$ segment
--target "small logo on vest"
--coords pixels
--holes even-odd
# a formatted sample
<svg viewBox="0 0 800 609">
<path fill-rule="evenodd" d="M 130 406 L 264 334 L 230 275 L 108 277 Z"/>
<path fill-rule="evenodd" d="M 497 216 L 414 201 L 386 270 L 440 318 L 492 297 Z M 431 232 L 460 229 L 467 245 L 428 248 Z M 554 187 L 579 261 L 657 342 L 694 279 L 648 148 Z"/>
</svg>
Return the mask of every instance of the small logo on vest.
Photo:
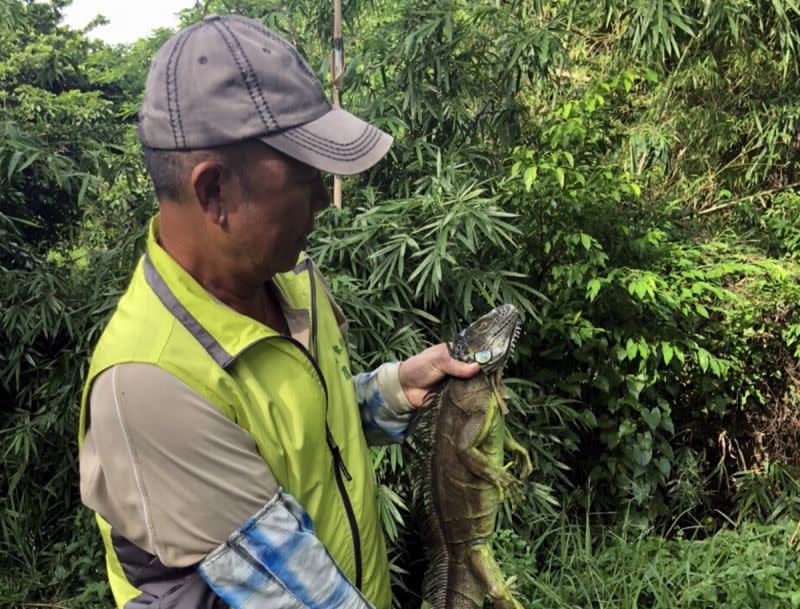
<svg viewBox="0 0 800 609">
<path fill-rule="evenodd" d="M 353 378 L 349 368 L 346 364 L 342 364 L 342 356 L 344 356 L 346 361 L 346 351 L 344 343 L 340 337 L 338 345 L 333 345 L 332 348 L 335 354 L 337 363 L 340 365 L 340 370 L 345 380 L 349 381 Z"/>
</svg>

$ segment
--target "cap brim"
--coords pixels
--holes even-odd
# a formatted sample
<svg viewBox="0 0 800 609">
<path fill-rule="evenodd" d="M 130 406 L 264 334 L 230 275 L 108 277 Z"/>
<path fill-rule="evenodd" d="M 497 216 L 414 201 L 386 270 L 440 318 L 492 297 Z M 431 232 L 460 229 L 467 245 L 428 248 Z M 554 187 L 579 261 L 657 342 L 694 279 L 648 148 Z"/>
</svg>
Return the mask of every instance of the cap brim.
<svg viewBox="0 0 800 609">
<path fill-rule="evenodd" d="M 393 141 L 391 136 L 346 111 L 332 107 L 331 110 L 318 119 L 273 135 L 263 136 L 258 138 L 268 145 L 292 157 L 320 170 L 339 175 L 351 175 L 364 171 L 378 162 L 388 151 Z"/>
</svg>

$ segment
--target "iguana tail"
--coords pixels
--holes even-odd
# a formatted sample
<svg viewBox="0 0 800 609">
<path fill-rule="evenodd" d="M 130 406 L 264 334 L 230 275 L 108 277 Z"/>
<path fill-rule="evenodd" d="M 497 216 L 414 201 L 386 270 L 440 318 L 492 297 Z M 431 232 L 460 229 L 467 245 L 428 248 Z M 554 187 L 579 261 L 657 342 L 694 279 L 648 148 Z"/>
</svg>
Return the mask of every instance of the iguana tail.
<svg viewBox="0 0 800 609">
<path fill-rule="evenodd" d="M 417 450 L 412 464 L 414 485 L 414 502 L 418 507 L 421 525 L 420 532 L 426 548 L 427 567 L 423 581 L 423 597 L 431 609 L 445 609 L 450 560 L 438 508 L 434 497 L 435 473 L 432 462 L 435 430 L 439 404 L 438 398 L 435 404 L 423 414 L 413 440 Z"/>
</svg>

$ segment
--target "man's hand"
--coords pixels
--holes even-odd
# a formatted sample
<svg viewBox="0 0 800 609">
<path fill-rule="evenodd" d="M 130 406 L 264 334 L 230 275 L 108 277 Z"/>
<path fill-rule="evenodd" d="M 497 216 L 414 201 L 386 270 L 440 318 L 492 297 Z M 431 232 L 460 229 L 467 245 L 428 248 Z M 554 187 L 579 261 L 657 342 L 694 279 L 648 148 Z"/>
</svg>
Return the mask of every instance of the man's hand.
<svg viewBox="0 0 800 609">
<path fill-rule="evenodd" d="M 431 347 L 403 361 L 400 366 L 398 372 L 401 385 L 407 398 L 412 405 L 418 408 L 429 406 L 435 393 L 444 379 L 448 376 L 463 378 L 472 377 L 480 371 L 480 365 L 476 363 L 464 363 L 451 357 L 446 344 L 442 343 Z"/>
</svg>

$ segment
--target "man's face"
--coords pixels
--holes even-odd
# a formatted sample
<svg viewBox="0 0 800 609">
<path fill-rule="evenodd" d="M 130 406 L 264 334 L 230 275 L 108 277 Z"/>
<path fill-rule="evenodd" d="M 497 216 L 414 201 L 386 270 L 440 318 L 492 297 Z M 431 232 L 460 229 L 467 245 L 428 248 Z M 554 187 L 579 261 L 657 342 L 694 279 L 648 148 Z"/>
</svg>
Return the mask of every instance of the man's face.
<svg viewBox="0 0 800 609">
<path fill-rule="evenodd" d="M 320 172 L 313 168 L 259 143 L 253 143 L 246 146 L 235 168 L 239 185 L 239 201 L 229 207 L 228 213 L 230 254 L 239 273 L 263 280 L 276 273 L 290 270 L 295 266 L 300 251 L 306 247 L 308 234 L 312 231 L 314 215 L 329 205 L 329 196 Z"/>
</svg>

